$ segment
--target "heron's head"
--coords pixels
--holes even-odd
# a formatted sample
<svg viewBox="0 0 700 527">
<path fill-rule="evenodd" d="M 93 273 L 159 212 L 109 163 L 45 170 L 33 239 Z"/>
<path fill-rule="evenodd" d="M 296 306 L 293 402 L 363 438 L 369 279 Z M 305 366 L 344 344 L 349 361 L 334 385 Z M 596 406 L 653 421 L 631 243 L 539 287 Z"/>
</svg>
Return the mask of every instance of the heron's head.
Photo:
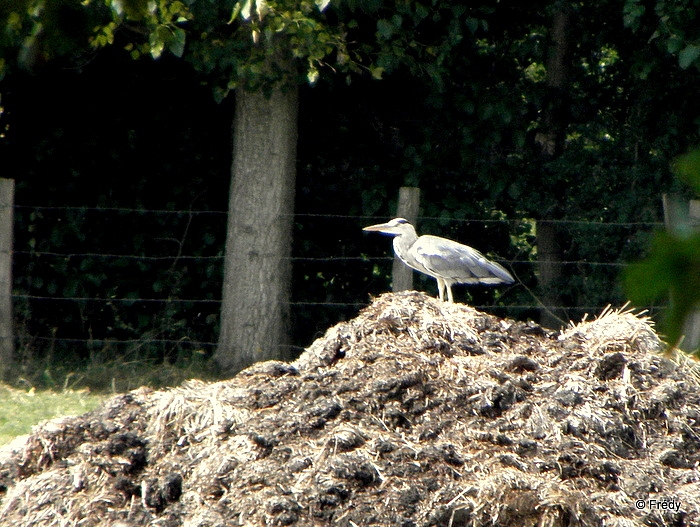
<svg viewBox="0 0 700 527">
<path fill-rule="evenodd" d="M 389 235 L 396 236 L 407 234 L 415 233 L 415 229 L 408 221 L 403 218 L 395 218 L 386 223 L 374 225 L 363 228 L 364 231 L 374 231 Z"/>
</svg>

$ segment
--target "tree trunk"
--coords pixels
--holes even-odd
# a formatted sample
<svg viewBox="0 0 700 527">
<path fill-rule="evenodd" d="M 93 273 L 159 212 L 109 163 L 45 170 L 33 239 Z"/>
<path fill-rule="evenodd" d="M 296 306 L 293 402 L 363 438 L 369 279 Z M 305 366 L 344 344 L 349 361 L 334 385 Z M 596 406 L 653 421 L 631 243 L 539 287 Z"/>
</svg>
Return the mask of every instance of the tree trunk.
<svg viewBox="0 0 700 527">
<path fill-rule="evenodd" d="M 535 139 L 539 146 L 541 159 L 546 170 L 546 163 L 561 155 L 564 148 L 567 126 L 569 122 L 570 109 L 568 89 L 569 29 L 571 18 L 571 8 L 565 1 L 553 15 L 551 31 L 551 46 L 547 64 L 547 94 L 542 111 L 541 128 Z M 563 303 L 560 292 L 562 281 L 562 249 L 558 239 L 562 233 L 558 231 L 556 224 L 546 221 L 538 221 L 537 229 L 539 268 L 539 288 L 544 306 L 540 313 L 540 322 L 544 327 L 557 328 L 566 322 L 564 312 L 560 307 Z M 557 199 L 562 199 L 568 190 L 564 182 L 555 177 L 551 177 L 555 184 L 550 190 Z M 559 205 L 546 212 L 544 220 L 562 217 Z"/>
<path fill-rule="evenodd" d="M 559 155 L 563 148 L 570 111 L 569 106 L 568 80 L 569 40 L 570 11 L 568 5 L 563 5 L 553 16 L 551 31 L 551 47 L 546 65 L 546 76 L 547 92 L 542 110 L 542 126 L 535 138 L 540 147 L 543 158 L 550 159 Z"/>
<path fill-rule="evenodd" d="M 295 86 L 288 91 L 275 90 L 268 99 L 262 93 L 237 92 L 233 131 L 232 181 L 230 190 L 219 343 L 213 358 L 225 373 L 232 374 L 257 361 L 288 358 L 289 303 L 291 298 L 291 247 L 296 164 L 298 93 Z"/>
</svg>

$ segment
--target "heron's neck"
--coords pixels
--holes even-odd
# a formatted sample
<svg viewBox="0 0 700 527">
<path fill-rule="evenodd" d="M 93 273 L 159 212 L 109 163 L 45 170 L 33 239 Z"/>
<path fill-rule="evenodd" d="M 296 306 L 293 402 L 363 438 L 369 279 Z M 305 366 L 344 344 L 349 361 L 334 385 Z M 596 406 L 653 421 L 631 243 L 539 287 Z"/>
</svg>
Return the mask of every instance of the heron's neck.
<svg viewBox="0 0 700 527">
<path fill-rule="evenodd" d="M 417 241 L 417 235 L 414 229 L 412 232 L 407 233 L 395 236 L 393 240 L 393 245 L 395 253 L 404 261 L 410 260 L 409 251 L 410 247 Z"/>
</svg>

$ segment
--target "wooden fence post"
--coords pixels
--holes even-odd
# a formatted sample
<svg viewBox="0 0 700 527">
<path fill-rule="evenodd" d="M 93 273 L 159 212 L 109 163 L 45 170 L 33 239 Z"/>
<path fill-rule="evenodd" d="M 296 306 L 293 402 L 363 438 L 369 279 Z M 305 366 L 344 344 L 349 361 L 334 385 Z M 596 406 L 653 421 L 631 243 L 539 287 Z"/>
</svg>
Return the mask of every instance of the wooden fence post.
<svg viewBox="0 0 700 527">
<path fill-rule="evenodd" d="M 420 189 L 416 187 L 401 187 L 399 190 L 399 196 L 396 217 L 400 217 L 405 219 L 415 226 L 416 226 L 420 200 Z M 413 270 L 406 266 L 395 254 L 392 267 L 392 291 L 396 292 L 413 289 Z"/>
<path fill-rule="evenodd" d="M 13 364 L 15 351 L 13 329 L 12 290 L 12 267 L 14 212 L 14 180 L 0 178 L 0 378 L 4 378 L 9 368 Z"/>
<path fill-rule="evenodd" d="M 561 306 L 562 302 L 560 292 L 563 277 L 561 259 L 562 250 L 559 240 L 559 235 L 556 222 L 545 220 L 538 220 L 536 225 L 539 278 L 539 289 L 542 296 L 542 302 L 543 306 L 540 311 L 540 324 L 551 329 L 558 329 L 566 324 L 568 318 Z"/>
<path fill-rule="evenodd" d="M 700 200 L 691 200 L 689 203 L 675 197 L 663 193 L 662 198 L 664 212 L 665 226 L 668 231 L 683 236 L 689 235 L 700 228 Z M 684 338 L 681 344 L 680 348 L 686 351 L 694 351 L 700 348 L 700 310 L 697 310 L 689 315 L 685 321 L 682 332 Z M 670 302 L 673 302 L 673 298 L 670 298 Z"/>
</svg>

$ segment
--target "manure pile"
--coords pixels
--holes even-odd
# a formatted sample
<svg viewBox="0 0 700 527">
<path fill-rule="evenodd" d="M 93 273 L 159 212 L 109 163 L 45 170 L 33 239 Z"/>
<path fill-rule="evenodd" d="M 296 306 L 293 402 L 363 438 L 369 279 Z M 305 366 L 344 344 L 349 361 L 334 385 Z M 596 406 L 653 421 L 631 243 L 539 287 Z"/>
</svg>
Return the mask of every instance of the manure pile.
<svg viewBox="0 0 700 527">
<path fill-rule="evenodd" d="M 199 527 L 296 525 L 303 526 L 669 526 L 700 525 L 700 385 L 688 362 L 660 357 L 661 344 L 646 318 L 614 310 L 557 334 L 535 324 L 503 320 L 462 305 L 445 304 L 418 292 L 382 295 L 354 319 L 331 328 L 294 363 L 267 362 L 254 365 L 232 379 L 215 383 L 192 381 L 164 392 L 141 389 L 111 399 L 94 412 L 38 426 L 23 447 L 0 454 L 0 526 L 176 526 Z"/>
</svg>

